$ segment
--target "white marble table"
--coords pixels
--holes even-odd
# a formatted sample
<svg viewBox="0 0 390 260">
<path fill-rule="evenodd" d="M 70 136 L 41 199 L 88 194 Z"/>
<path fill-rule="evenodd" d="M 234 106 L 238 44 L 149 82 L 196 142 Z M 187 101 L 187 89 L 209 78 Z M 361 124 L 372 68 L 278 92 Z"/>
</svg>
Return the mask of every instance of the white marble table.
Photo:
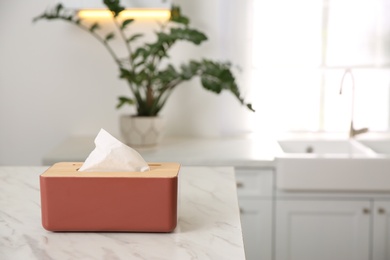
<svg viewBox="0 0 390 260">
<path fill-rule="evenodd" d="M 47 259 L 168 259 L 211 259 L 215 260 L 222 259 L 245 259 L 233 167 L 182 167 L 180 172 L 178 220 L 178 225 L 173 233 L 73 233 L 49 232 L 42 228 L 41 221 L 39 181 L 39 175 L 45 171 L 48 167 L 0 167 L 0 259 L 4 260 Z"/>
</svg>

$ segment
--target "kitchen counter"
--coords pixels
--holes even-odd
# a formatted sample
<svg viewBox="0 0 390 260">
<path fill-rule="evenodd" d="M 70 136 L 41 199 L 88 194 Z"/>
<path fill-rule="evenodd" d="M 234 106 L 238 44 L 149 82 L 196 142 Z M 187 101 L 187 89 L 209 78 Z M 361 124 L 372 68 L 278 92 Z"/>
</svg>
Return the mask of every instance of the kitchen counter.
<svg viewBox="0 0 390 260">
<path fill-rule="evenodd" d="M 281 152 L 280 148 L 274 140 L 265 138 L 258 138 L 251 136 L 239 136 L 241 137 L 211 138 L 170 137 L 166 137 L 158 147 L 146 148 L 135 148 L 147 162 L 169 162 L 173 161 L 190 166 L 233 166 L 238 167 L 242 166 L 259 167 L 272 167 L 275 155 Z M 42 158 L 42 165 L 52 165 L 57 162 L 84 161 L 95 146 L 93 141 L 95 137 L 89 136 L 71 136 L 55 147 Z"/>
<path fill-rule="evenodd" d="M 0 167 L 0 260 L 27 259 L 152 259 L 245 259 L 233 167 L 185 167 L 181 168 L 179 179 L 179 189 L 178 224 L 173 233 L 124 233 L 102 232 L 50 232 L 43 229 L 41 222 L 39 177 L 48 167 Z"/>
</svg>

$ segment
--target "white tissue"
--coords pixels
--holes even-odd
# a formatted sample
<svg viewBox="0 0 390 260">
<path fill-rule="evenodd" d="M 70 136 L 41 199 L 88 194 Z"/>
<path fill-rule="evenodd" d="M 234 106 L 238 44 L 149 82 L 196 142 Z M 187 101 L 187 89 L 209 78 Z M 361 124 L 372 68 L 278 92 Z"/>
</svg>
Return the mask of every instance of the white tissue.
<svg viewBox="0 0 390 260">
<path fill-rule="evenodd" d="M 125 171 L 136 172 L 143 172 L 149 170 L 149 166 L 137 151 L 124 144 L 115 138 L 103 129 L 101 129 L 94 141 L 96 146 L 95 148 L 89 155 L 82 166 L 78 171 L 97 172 L 121 172 Z"/>
</svg>

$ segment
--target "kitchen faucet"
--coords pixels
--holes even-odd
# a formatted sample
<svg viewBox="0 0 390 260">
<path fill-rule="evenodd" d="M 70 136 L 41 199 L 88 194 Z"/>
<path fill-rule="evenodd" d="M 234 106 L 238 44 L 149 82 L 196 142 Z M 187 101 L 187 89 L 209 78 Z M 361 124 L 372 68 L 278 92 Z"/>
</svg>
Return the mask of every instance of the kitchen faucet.
<svg viewBox="0 0 390 260">
<path fill-rule="evenodd" d="M 367 128 L 355 129 L 354 126 L 354 112 L 355 92 L 355 85 L 354 78 L 352 72 L 350 68 L 347 68 L 344 73 L 341 82 L 340 91 L 339 93 L 341 96 L 342 92 L 343 86 L 346 75 L 349 75 L 352 81 L 352 94 L 351 113 L 351 117 L 349 133 L 349 137 L 352 138 L 353 138 L 358 135 L 361 134 L 368 132 L 369 129 Z"/>
</svg>

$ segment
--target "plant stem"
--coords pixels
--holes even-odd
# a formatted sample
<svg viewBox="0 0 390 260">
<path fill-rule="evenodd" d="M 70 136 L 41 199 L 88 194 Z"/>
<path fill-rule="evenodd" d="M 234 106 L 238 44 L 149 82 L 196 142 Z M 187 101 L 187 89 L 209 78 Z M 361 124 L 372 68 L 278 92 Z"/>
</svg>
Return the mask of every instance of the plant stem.
<svg viewBox="0 0 390 260">
<path fill-rule="evenodd" d="M 163 102 L 164 104 L 166 100 L 169 96 L 169 93 L 179 84 L 184 81 L 181 79 L 175 79 L 173 80 L 167 84 L 164 88 L 160 89 L 160 93 L 156 98 L 157 101 L 159 102 L 164 95 L 165 93 L 166 95 L 166 97 Z"/>
<path fill-rule="evenodd" d="M 151 64 L 153 64 L 153 65 L 157 70 L 161 62 L 161 59 L 158 59 L 156 62 L 156 54 L 151 57 Z M 165 22 L 159 25 L 161 25 L 160 27 L 160 31 L 158 32 L 162 33 L 164 32 L 166 27 L 168 26 L 169 22 L 169 20 Z M 168 46 L 165 51 L 165 53 L 167 52 L 170 47 L 171 46 Z"/>
<path fill-rule="evenodd" d="M 134 68 L 134 62 L 132 58 L 132 52 L 131 48 L 130 43 L 128 43 L 126 38 L 120 25 L 115 17 L 113 17 L 114 24 L 115 24 L 124 42 L 129 55 L 128 58 L 130 64 L 132 69 Z"/>
<path fill-rule="evenodd" d="M 109 52 L 111 56 L 112 56 L 114 60 L 118 65 L 119 66 L 121 66 L 121 63 L 118 57 L 117 57 L 115 53 L 112 49 L 103 38 L 102 38 L 97 34 L 92 31 L 87 27 L 79 23 L 73 22 L 75 21 L 70 21 L 65 19 L 65 21 L 68 21 L 74 24 L 80 28 L 86 31 L 91 33 L 98 41 L 104 45 Z"/>
<path fill-rule="evenodd" d="M 92 31 L 87 27 L 79 23 L 73 22 L 75 21 L 71 21 L 64 19 L 76 25 L 80 28 L 86 31 L 91 33 L 96 39 L 104 45 L 111 55 L 119 67 L 122 67 L 122 63 L 110 46 L 107 43 L 104 39 L 94 32 Z M 135 89 L 131 81 L 128 81 L 130 89 L 135 95 L 135 97 L 140 97 L 138 89 Z M 131 58 L 131 51 L 130 46 L 126 45 L 128 47 L 129 53 L 129 60 L 131 68 L 133 68 L 133 62 Z M 126 40 L 121 30 L 119 30 L 125 42 L 126 42 Z M 118 26 L 117 22 L 114 17 L 114 23 Z"/>
<path fill-rule="evenodd" d="M 125 44 L 126 48 L 128 52 L 128 59 L 130 67 L 130 71 L 131 69 L 135 74 L 135 70 L 134 61 L 132 58 L 132 51 L 129 41 L 128 43 L 125 35 L 117 19 L 113 15 L 113 21 L 117 28 L 121 36 L 121 37 Z M 138 88 L 135 88 L 132 81 L 128 81 L 129 86 L 132 93 L 133 93 L 139 102 L 138 97 L 140 97 L 140 94 Z"/>
</svg>

